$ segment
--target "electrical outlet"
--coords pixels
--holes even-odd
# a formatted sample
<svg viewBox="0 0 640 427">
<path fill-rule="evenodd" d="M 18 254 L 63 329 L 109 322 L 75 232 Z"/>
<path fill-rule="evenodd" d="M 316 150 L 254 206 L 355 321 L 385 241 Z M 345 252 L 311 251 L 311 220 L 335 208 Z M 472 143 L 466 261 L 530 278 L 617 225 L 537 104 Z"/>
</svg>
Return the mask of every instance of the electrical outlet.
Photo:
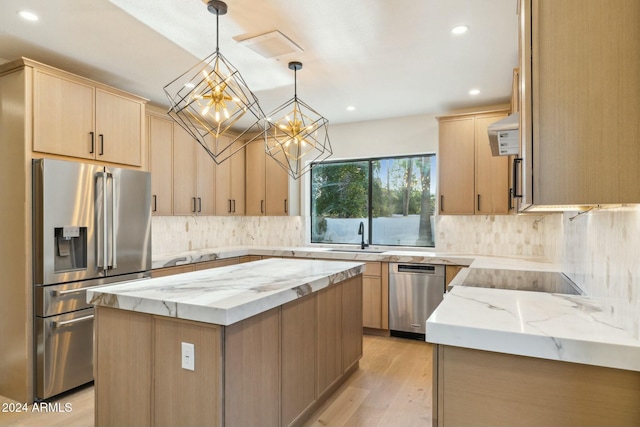
<svg viewBox="0 0 640 427">
<path fill-rule="evenodd" d="M 193 343 L 181 342 L 181 365 L 183 369 L 194 371 L 195 369 L 195 347 Z"/>
</svg>

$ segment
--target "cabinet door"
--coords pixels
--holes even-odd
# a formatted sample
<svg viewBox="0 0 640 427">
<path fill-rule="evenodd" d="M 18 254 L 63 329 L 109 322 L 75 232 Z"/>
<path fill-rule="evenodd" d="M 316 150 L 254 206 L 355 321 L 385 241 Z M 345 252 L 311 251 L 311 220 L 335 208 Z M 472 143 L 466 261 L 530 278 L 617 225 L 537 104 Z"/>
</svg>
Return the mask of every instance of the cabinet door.
<svg viewBox="0 0 640 427">
<path fill-rule="evenodd" d="M 87 159 L 95 158 L 95 144 L 94 123 L 95 89 L 90 86 L 61 77 L 49 74 L 39 70 L 34 70 L 34 97 L 33 150 L 35 151 Z"/>
<path fill-rule="evenodd" d="M 173 121 L 164 119 L 148 114 L 149 126 L 148 136 L 150 152 L 150 163 L 152 194 L 152 215 L 171 215 L 173 206 L 172 194 L 173 180 L 172 147 L 173 149 Z"/>
<path fill-rule="evenodd" d="M 197 206 L 196 211 L 198 215 L 215 215 L 215 162 L 197 142 L 192 140 L 196 147 L 197 179 Z M 213 137 L 209 137 L 204 140 L 207 142 L 209 149 L 213 149 Z"/>
<path fill-rule="evenodd" d="M 137 166 L 141 165 L 142 124 L 144 120 L 144 104 L 100 89 L 96 89 L 96 159 L 103 161 Z"/>
<path fill-rule="evenodd" d="M 474 214 L 475 201 L 474 192 L 474 142 L 475 128 L 473 116 L 448 120 L 439 121 L 439 150 L 438 154 L 439 170 L 438 186 L 440 195 L 439 204 L 439 211 L 443 214 Z"/>
<path fill-rule="evenodd" d="M 281 388 L 282 392 L 281 401 L 281 426 L 288 426 L 315 401 L 316 395 L 315 380 L 316 376 L 315 361 L 317 345 L 316 336 L 316 295 L 312 294 L 282 306 L 281 335 L 281 377 L 282 381 Z"/>
<path fill-rule="evenodd" d="M 321 290 L 317 294 L 317 325 L 318 347 L 317 370 L 317 395 L 319 396 L 333 384 L 341 375 L 343 371 L 342 362 L 342 319 L 343 315 L 342 304 L 342 284 L 331 286 Z"/>
<path fill-rule="evenodd" d="M 475 164 L 475 181 L 476 201 L 475 212 L 478 214 L 505 214 L 509 212 L 509 156 L 493 156 L 490 147 L 487 129 L 490 124 L 495 122 L 506 116 L 505 114 L 498 114 L 500 115 L 478 116 L 475 121 L 475 141 L 476 145 L 475 150 L 476 159 Z"/>
<path fill-rule="evenodd" d="M 245 195 L 246 205 L 245 207 L 246 215 L 253 216 L 265 215 L 265 164 L 266 158 L 264 142 L 260 141 L 256 141 L 249 144 L 245 147 L 246 161 L 246 180 Z"/>
<path fill-rule="evenodd" d="M 278 426 L 280 421 L 281 395 L 281 374 L 280 370 L 281 350 L 280 323 L 280 308 L 278 307 L 233 324 L 225 328 L 225 363 L 224 420 L 226 426 Z"/>
<path fill-rule="evenodd" d="M 364 276 L 363 281 L 363 327 L 382 329 L 382 282 L 380 277 Z"/>
<path fill-rule="evenodd" d="M 532 121 L 523 122 L 526 137 L 533 135 L 533 146 L 525 144 L 533 156 L 533 203 L 543 205 L 566 205 L 640 203 L 640 124 L 640 36 L 637 25 L 640 14 L 640 2 L 636 0 L 620 0 L 613 3 L 608 2 L 571 0 L 555 1 L 533 1 L 533 16 L 528 16 L 528 22 L 532 22 L 532 57 L 525 60 L 520 68 L 532 68 L 532 81 L 525 81 L 532 89 L 524 94 L 533 96 L 523 100 L 532 110 Z"/>
<path fill-rule="evenodd" d="M 233 202 L 233 215 L 245 215 L 245 148 L 241 148 L 229 159 L 231 162 L 231 187 L 230 191 Z M 238 141 L 235 143 L 236 147 L 242 145 L 242 141 Z"/>
<path fill-rule="evenodd" d="M 233 207 L 231 196 L 231 161 L 233 156 L 215 166 L 215 215 L 232 215 Z"/>
<path fill-rule="evenodd" d="M 173 168 L 174 172 L 173 187 L 173 211 L 174 215 L 195 215 L 197 208 L 197 166 L 196 157 L 197 149 L 202 150 L 194 139 L 183 129 L 179 126 L 173 126 L 174 139 L 173 150 Z"/>
<path fill-rule="evenodd" d="M 362 303 L 363 301 L 362 274 L 342 282 L 342 292 L 342 372 L 346 371 L 362 357 L 363 345 Z"/>
<path fill-rule="evenodd" d="M 285 169 L 278 164 L 273 158 L 267 156 L 265 163 L 266 165 L 266 211 L 267 215 L 288 215 L 289 209 L 288 203 L 289 191 L 289 176 Z M 281 151 L 277 156 L 285 156 Z"/>
<path fill-rule="evenodd" d="M 244 215 L 245 158 L 245 154 L 244 147 L 227 159 L 215 167 L 215 180 L 216 184 L 215 195 L 215 215 Z M 237 141 L 237 146 L 241 145 L 241 142 Z"/>
</svg>

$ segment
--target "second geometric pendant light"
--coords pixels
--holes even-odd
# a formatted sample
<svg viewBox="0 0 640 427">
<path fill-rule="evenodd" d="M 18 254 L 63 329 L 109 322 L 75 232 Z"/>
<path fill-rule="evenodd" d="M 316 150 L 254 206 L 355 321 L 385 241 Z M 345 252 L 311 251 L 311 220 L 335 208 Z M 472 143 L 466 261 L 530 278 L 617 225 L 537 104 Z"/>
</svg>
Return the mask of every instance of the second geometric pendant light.
<svg viewBox="0 0 640 427">
<path fill-rule="evenodd" d="M 333 155 L 328 134 L 328 120 L 311 108 L 297 96 L 297 71 L 302 70 L 302 62 L 289 62 L 289 69 L 294 70 L 294 97 L 277 108 L 267 116 L 271 126 L 266 131 L 266 153 L 278 162 L 295 180 L 310 170 L 312 163 L 318 163 Z"/>
</svg>

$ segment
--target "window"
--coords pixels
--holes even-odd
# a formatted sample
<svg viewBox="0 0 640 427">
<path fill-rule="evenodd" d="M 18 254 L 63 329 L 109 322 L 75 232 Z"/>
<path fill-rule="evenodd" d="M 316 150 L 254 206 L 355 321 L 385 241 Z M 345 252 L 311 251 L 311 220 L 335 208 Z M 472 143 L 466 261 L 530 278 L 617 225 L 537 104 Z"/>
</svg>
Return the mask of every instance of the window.
<svg viewBox="0 0 640 427">
<path fill-rule="evenodd" d="M 358 234 L 360 222 L 364 225 L 364 241 L 373 245 L 435 247 L 434 221 L 436 173 L 435 154 L 424 155 L 322 163 L 311 166 L 311 243 L 361 244 L 362 236 Z"/>
</svg>

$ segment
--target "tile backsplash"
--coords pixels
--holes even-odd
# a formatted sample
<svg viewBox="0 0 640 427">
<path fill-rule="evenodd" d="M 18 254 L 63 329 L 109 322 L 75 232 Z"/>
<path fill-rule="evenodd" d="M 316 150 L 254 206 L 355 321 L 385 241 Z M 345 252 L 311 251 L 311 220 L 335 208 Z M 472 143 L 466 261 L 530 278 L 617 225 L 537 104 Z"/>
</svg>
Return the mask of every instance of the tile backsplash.
<svg viewBox="0 0 640 427">
<path fill-rule="evenodd" d="M 563 271 L 592 297 L 599 301 L 612 316 L 616 323 L 632 334 L 635 338 L 640 339 L 640 206 L 632 206 L 613 209 L 594 210 L 578 217 L 573 213 L 564 213 L 562 220 L 562 261 Z"/>
<path fill-rule="evenodd" d="M 549 259 L 548 253 L 555 251 L 555 245 L 550 236 L 549 229 L 555 229 L 561 215 L 538 216 L 516 215 L 441 215 L 436 217 L 436 227 L 437 233 L 436 250 L 440 252 L 454 252 L 468 254 L 524 257 L 538 259 Z"/>
<path fill-rule="evenodd" d="M 188 216 L 152 217 L 152 241 L 153 253 L 167 253 L 187 251 L 214 247 L 237 246 L 302 246 L 304 241 L 303 220 L 298 216 L 281 217 L 277 216 L 266 217 L 256 216 L 204 216 L 200 217 Z"/>
</svg>

